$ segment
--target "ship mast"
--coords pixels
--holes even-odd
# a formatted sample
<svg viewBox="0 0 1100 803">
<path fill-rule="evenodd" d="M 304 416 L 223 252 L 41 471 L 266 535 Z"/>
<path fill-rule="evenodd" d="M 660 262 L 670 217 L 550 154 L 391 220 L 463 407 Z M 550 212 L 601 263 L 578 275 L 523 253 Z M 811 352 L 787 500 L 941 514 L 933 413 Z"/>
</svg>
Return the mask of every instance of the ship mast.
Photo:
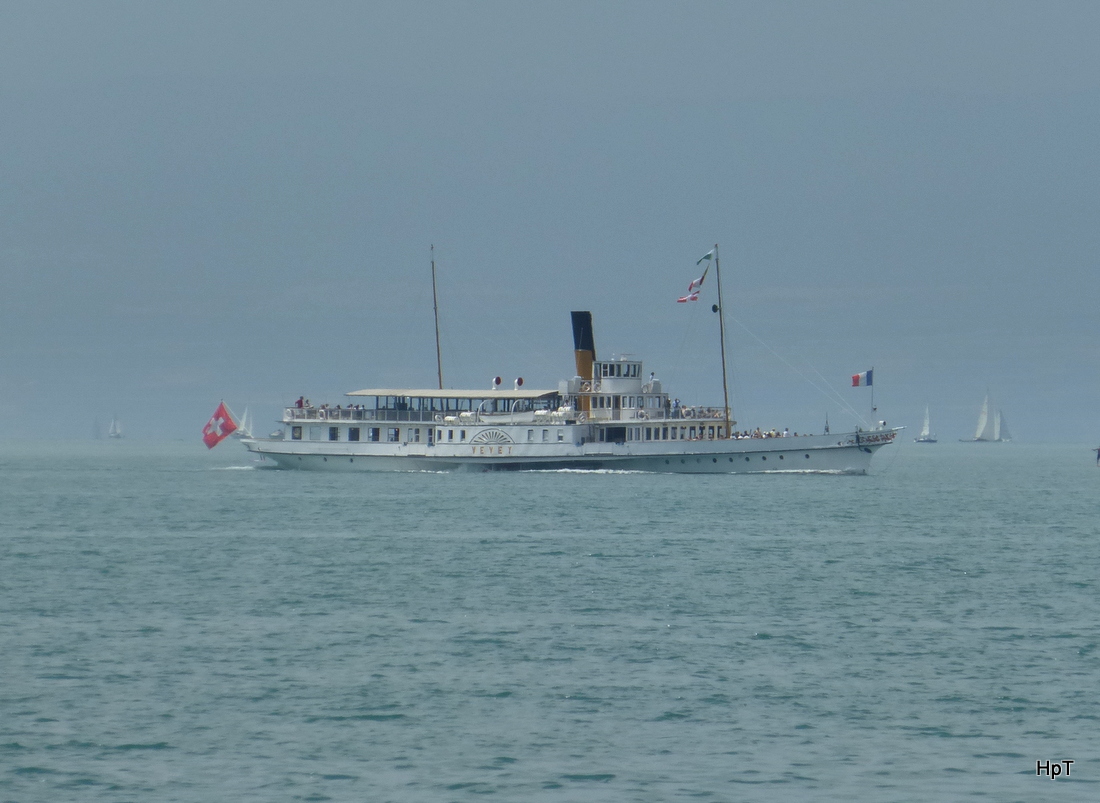
<svg viewBox="0 0 1100 803">
<path fill-rule="evenodd" d="M 436 294 L 436 247 L 433 243 L 431 249 L 431 307 L 433 312 L 436 313 L 436 372 L 439 377 L 439 389 L 443 390 L 443 356 L 439 349 L 439 299 Z"/>
<path fill-rule="evenodd" d="M 725 438 L 732 438 L 731 425 L 725 344 L 724 307 L 722 298 L 721 279 L 719 261 L 718 244 L 714 245 L 714 256 L 718 293 L 718 303 L 713 310 L 719 314 L 720 334 L 720 344 L 723 382 L 724 406 Z"/>
</svg>

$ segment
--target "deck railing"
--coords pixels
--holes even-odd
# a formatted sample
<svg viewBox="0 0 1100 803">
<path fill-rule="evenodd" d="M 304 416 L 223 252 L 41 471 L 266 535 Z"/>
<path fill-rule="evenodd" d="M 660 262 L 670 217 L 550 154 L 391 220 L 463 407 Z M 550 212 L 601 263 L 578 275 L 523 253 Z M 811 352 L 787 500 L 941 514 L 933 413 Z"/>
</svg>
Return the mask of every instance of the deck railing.
<svg viewBox="0 0 1100 803">
<path fill-rule="evenodd" d="M 359 421 L 470 424 L 495 420 L 499 421 L 514 414 L 502 412 L 484 412 L 476 414 L 466 411 L 438 411 L 320 407 L 300 407 L 293 406 L 285 408 L 284 421 L 319 422 L 352 422 Z M 667 411 L 638 408 L 592 410 L 588 418 L 595 421 L 723 420 L 722 412 L 719 408 L 696 407 L 680 407 Z M 534 414 L 530 411 L 514 413 L 517 422 L 539 420 L 541 416 L 550 412 Z M 568 418 L 575 418 L 571 412 Z"/>
</svg>

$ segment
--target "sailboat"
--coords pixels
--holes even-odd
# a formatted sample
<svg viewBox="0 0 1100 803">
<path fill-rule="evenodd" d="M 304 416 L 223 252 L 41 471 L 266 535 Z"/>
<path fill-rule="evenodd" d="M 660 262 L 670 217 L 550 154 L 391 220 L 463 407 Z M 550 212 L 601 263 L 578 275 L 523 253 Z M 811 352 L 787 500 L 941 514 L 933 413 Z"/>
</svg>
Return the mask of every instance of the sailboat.
<svg viewBox="0 0 1100 803">
<path fill-rule="evenodd" d="M 987 394 L 981 408 L 974 438 L 962 440 L 969 442 L 1004 442 L 1012 440 L 1002 411 L 998 409 L 991 412 L 989 395 Z"/>
<path fill-rule="evenodd" d="M 122 428 L 116 417 L 113 416 L 108 431 L 108 438 L 115 439 L 120 439 L 123 437 Z"/>
<path fill-rule="evenodd" d="M 937 441 L 935 435 L 930 433 L 930 419 L 928 406 L 926 404 L 926 407 L 922 429 L 918 437 L 913 440 L 918 443 L 936 443 Z"/>
<path fill-rule="evenodd" d="M 237 427 L 232 436 L 240 439 L 253 437 L 252 428 L 252 419 L 250 415 L 248 407 L 246 407 L 239 423 L 237 423 Z"/>
</svg>

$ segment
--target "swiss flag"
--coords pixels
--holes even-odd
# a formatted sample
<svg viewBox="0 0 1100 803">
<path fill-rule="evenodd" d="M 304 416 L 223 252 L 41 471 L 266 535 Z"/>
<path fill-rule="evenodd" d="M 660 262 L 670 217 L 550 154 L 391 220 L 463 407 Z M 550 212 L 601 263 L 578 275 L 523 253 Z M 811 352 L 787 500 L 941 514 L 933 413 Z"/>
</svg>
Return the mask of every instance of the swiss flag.
<svg viewBox="0 0 1100 803">
<path fill-rule="evenodd" d="M 237 429 L 237 424 L 226 406 L 220 402 L 212 417 L 203 428 L 203 442 L 211 449 Z"/>
</svg>

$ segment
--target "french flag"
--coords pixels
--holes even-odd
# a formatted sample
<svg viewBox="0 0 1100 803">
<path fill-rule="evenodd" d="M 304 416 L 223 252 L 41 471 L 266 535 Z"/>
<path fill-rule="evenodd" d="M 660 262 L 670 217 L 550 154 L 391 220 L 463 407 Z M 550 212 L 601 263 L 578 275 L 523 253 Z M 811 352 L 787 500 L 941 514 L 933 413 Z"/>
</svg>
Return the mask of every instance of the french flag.
<svg viewBox="0 0 1100 803">
<path fill-rule="evenodd" d="M 872 386 L 873 382 L 873 369 L 858 374 L 852 375 L 852 387 Z"/>
</svg>

